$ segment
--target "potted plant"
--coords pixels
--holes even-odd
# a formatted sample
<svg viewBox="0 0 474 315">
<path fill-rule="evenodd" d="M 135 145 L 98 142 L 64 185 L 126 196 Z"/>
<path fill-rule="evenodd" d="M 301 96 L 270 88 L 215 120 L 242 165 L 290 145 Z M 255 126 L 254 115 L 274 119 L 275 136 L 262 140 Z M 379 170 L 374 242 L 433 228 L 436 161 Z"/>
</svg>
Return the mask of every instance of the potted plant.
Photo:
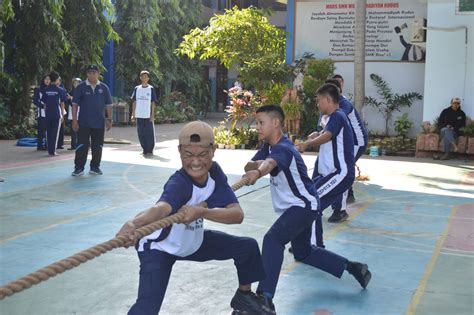
<svg viewBox="0 0 474 315">
<path fill-rule="evenodd" d="M 415 92 L 406 93 L 401 95 L 394 93 L 393 92 L 390 87 L 389 84 L 376 74 L 371 74 L 370 77 L 373 81 L 375 86 L 377 89 L 377 93 L 381 96 L 381 100 L 368 96 L 365 99 L 365 105 L 371 106 L 375 108 L 382 115 L 385 120 L 385 135 L 389 135 L 389 124 L 392 120 L 394 111 L 399 111 L 403 107 L 411 107 L 411 106 L 415 100 L 421 100 L 423 97 L 419 93 Z"/>
<path fill-rule="evenodd" d="M 285 125 L 288 132 L 292 134 L 299 134 L 300 130 L 300 124 L 301 114 L 303 107 L 299 99 L 296 88 L 291 88 L 287 90 L 280 104 L 285 114 Z"/>
<path fill-rule="evenodd" d="M 460 129 L 460 130 L 462 134 L 463 135 L 458 138 L 458 152 L 461 153 L 474 154 L 474 122 L 472 122 L 469 118 L 466 123 L 466 126 Z"/>
</svg>

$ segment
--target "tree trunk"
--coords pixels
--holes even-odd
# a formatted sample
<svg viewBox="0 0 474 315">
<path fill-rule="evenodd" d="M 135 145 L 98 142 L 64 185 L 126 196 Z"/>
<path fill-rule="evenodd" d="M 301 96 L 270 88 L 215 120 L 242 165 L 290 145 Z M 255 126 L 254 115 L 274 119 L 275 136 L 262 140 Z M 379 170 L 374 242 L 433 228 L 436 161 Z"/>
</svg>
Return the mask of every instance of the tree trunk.
<svg viewBox="0 0 474 315">
<path fill-rule="evenodd" d="M 366 0 L 357 0 L 355 8 L 355 43 L 354 66 L 354 94 L 355 106 L 359 113 L 363 114 L 362 108 L 363 108 L 365 96 L 365 44 L 366 22 Z"/>
</svg>

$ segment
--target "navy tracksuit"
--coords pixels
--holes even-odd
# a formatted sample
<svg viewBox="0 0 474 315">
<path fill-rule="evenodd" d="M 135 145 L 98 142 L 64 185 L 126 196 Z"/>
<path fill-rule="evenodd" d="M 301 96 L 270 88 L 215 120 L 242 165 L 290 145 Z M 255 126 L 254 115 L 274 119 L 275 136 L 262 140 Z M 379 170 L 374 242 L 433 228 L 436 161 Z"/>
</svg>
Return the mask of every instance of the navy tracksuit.
<svg viewBox="0 0 474 315">
<path fill-rule="evenodd" d="M 64 103 L 66 99 L 65 91 L 53 84 L 48 86 L 47 86 L 42 94 L 41 100 L 46 106 L 46 129 L 48 152 L 51 156 L 55 154 L 61 121 L 62 112 L 61 111 L 61 103 Z"/>
<path fill-rule="evenodd" d="M 144 154 L 145 153 L 153 153 L 153 151 L 155 144 L 155 135 L 154 126 L 153 122 L 150 121 L 150 118 L 136 118 L 137 130 L 139 141 L 143 149 Z"/>
<path fill-rule="evenodd" d="M 204 236 L 202 244 L 196 252 L 188 256 L 184 257 L 175 256 L 159 250 L 147 250 L 138 253 L 140 261 L 140 282 L 137 301 L 128 312 L 129 315 L 133 315 L 158 314 L 164 298 L 174 263 L 179 260 L 203 262 L 213 260 L 224 260 L 233 259 L 237 269 L 239 284 L 249 284 L 261 280 L 265 274 L 261 260 L 259 248 L 256 240 L 248 237 L 240 237 L 213 230 L 204 230 Z"/>
<path fill-rule="evenodd" d="M 34 94 L 34 103 L 37 107 L 38 111 L 37 120 L 37 149 L 40 150 L 45 148 L 46 144 L 46 119 L 44 111 L 44 106 L 42 102 L 41 103 L 42 93 L 43 92 L 46 86 L 41 86 L 43 87 L 37 88 L 35 89 Z"/>
</svg>

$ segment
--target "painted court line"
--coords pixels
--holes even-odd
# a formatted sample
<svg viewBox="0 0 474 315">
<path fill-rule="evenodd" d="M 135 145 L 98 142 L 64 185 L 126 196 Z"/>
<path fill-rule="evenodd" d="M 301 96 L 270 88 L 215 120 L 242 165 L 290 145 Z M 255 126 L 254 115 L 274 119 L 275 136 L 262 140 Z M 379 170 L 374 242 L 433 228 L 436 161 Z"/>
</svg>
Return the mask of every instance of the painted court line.
<svg viewBox="0 0 474 315">
<path fill-rule="evenodd" d="M 378 244 L 351 240 L 337 237 L 332 240 L 342 243 L 354 244 L 372 247 L 381 248 L 393 249 L 408 252 L 430 253 L 434 252 L 430 249 L 418 249 L 411 247 L 402 247 L 390 245 L 382 244 Z M 465 252 L 465 254 L 461 253 L 456 253 L 446 249 L 442 249 L 439 255 L 448 256 L 463 257 L 474 258 L 474 253 L 469 254 L 469 252 Z"/>
<path fill-rule="evenodd" d="M 435 264 L 441 252 L 444 243 L 449 231 L 451 224 L 452 219 L 455 215 L 459 206 L 454 206 L 446 224 L 443 232 L 439 238 L 437 242 L 432 255 L 428 263 L 424 273 L 419 284 L 414 293 L 413 297 L 406 313 L 406 315 L 411 315 L 415 314 L 416 307 L 417 307 L 424 293 L 426 285 L 428 281 L 433 270 Z"/>
<path fill-rule="evenodd" d="M 64 220 L 58 222 L 41 228 L 18 234 L 14 236 L 0 240 L 0 244 L 4 244 L 5 243 L 25 236 L 29 236 L 36 233 L 44 231 L 49 230 L 58 226 L 69 223 L 86 218 L 91 217 L 102 214 L 103 213 L 109 212 L 117 208 L 116 206 L 112 206 L 114 207 L 109 207 L 102 210 L 96 212 L 90 213 L 76 217 L 70 219 Z"/>
</svg>

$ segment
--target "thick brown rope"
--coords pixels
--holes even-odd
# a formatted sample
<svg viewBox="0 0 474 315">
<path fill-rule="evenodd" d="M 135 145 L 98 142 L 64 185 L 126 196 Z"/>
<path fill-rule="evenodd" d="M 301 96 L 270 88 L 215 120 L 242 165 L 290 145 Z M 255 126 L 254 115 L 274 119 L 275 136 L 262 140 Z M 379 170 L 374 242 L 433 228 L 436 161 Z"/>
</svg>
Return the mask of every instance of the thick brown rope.
<svg viewBox="0 0 474 315">
<path fill-rule="evenodd" d="M 119 236 L 80 252 L 42 268 L 21 278 L 10 282 L 0 287 L 0 300 L 31 287 L 39 283 L 66 271 L 116 248 L 122 247 L 128 240 L 128 236 Z M 180 223 L 184 216 L 184 213 L 177 213 L 140 228 L 136 232 L 139 239 L 159 229 L 167 227 L 174 223 Z M 232 190 L 236 191 L 248 183 L 247 179 L 241 179 L 232 186 Z"/>
</svg>

